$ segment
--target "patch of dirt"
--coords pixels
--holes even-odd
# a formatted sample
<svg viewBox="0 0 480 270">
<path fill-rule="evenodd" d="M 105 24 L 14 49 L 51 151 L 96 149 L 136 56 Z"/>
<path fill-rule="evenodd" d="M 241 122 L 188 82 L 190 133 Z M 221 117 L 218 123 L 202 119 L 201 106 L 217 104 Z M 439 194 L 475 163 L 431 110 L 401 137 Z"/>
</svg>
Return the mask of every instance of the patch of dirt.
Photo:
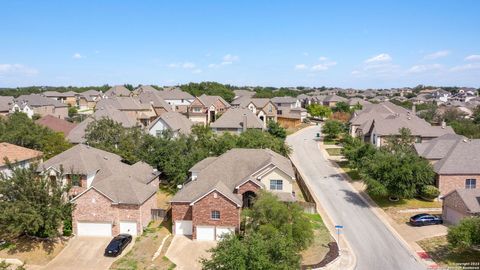
<svg viewBox="0 0 480 270">
<path fill-rule="evenodd" d="M 127 269 L 170 269 L 172 263 L 167 259 L 163 258 L 170 244 L 172 237 L 167 227 L 167 222 L 161 223 L 157 221 L 149 225 L 142 235 L 136 238 L 134 245 L 130 251 L 123 257 L 113 263 L 110 269 L 120 270 Z M 163 241 L 163 239 L 169 235 L 163 246 L 159 256 L 153 261 L 151 260 Z"/>
<path fill-rule="evenodd" d="M 64 248 L 68 241 L 68 239 L 41 240 L 32 238 L 25 236 L 23 236 L 15 240 L 0 246 L 0 258 L 13 258 L 18 259 L 27 264 L 32 265 L 45 265 L 50 261 Z"/>
</svg>

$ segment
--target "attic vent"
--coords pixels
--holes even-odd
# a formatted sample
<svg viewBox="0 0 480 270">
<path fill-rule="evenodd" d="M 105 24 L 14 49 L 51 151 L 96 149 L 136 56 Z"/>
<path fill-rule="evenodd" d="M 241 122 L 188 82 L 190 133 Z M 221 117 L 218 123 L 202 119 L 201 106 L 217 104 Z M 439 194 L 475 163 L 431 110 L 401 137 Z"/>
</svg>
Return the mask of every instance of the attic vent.
<svg viewBox="0 0 480 270">
<path fill-rule="evenodd" d="M 104 156 L 104 159 L 107 160 L 108 160 L 108 157 Z"/>
<path fill-rule="evenodd" d="M 463 142 L 466 143 L 469 141 L 466 139 L 464 139 Z"/>
<path fill-rule="evenodd" d="M 218 198 L 218 194 L 215 192 L 214 191 L 213 196 L 215 199 Z"/>
</svg>

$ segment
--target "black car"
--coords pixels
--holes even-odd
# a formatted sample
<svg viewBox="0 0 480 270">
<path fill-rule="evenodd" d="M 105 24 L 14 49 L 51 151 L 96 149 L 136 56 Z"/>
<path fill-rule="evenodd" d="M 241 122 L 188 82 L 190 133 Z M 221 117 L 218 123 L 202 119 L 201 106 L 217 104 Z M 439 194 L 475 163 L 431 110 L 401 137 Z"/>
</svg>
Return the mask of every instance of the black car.
<svg viewBox="0 0 480 270">
<path fill-rule="evenodd" d="M 443 222 L 442 218 L 438 216 L 433 215 L 424 213 L 420 214 L 418 214 L 410 218 L 410 224 L 413 226 L 422 226 L 429 225 L 442 224 Z"/>
<path fill-rule="evenodd" d="M 128 234 L 119 234 L 118 236 L 114 237 L 108 245 L 105 250 L 104 256 L 115 257 L 121 254 L 124 249 L 132 240 L 132 236 Z"/>
</svg>

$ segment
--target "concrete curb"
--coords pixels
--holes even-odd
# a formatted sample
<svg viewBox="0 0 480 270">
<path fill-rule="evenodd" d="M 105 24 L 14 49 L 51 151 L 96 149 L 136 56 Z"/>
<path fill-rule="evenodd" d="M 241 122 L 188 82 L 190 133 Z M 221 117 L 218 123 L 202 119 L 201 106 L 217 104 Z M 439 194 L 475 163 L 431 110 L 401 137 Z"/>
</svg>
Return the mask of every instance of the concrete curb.
<svg viewBox="0 0 480 270">
<path fill-rule="evenodd" d="M 334 228 L 334 224 L 331 218 L 321 205 L 315 193 L 311 192 L 312 196 L 316 202 L 317 210 L 335 242 L 336 241 L 340 248 L 339 255 L 338 257 L 327 265 L 317 269 L 339 269 L 346 270 L 355 269 L 357 260 L 355 254 L 354 254 L 348 241 L 343 236 L 339 244 L 335 236 L 336 232 Z M 312 190 L 310 184 L 310 180 L 305 180 L 307 179 L 303 173 L 301 168 L 297 164 L 299 162 L 290 155 L 288 156 L 292 162 L 296 167 L 298 172 L 304 180 L 305 183 L 308 189 Z M 308 129 L 317 126 L 311 126 L 300 130 L 293 134 L 288 136 L 295 136 Z M 344 259 L 346 262 L 345 264 Z"/>
<path fill-rule="evenodd" d="M 421 262 L 427 267 L 431 267 L 432 265 L 431 261 L 425 260 L 418 255 L 418 252 L 426 252 L 422 249 L 423 250 L 415 250 L 397 231 L 390 223 L 387 218 L 388 216 L 365 192 L 357 190 L 350 182 L 353 181 L 347 173 L 338 165 L 336 161 L 332 161 L 333 164 L 336 170 L 338 171 L 342 178 L 346 179 L 348 183 L 354 192 L 358 194 L 362 201 L 368 205 L 372 210 L 373 213 L 384 223 L 387 228 L 400 242 L 411 254 L 416 261 Z M 329 156 L 327 152 L 318 144 L 319 149 L 325 157 Z M 331 160 L 327 158 L 327 160 Z"/>
</svg>

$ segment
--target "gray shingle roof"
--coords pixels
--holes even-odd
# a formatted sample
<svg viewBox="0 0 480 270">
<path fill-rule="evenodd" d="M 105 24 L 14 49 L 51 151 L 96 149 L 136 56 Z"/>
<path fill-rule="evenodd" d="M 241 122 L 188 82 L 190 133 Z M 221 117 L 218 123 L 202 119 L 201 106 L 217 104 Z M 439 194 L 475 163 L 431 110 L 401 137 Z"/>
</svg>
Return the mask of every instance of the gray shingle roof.
<svg viewBox="0 0 480 270">
<path fill-rule="evenodd" d="M 247 108 L 230 108 L 219 118 L 209 126 L 213 128 L 242 128 L 244 124 L 244 116 L 246 116 L 247 124 L 247 128 L 251 128 L 262 129 L 263 127 L 263 122 L 254 114 Z"/>
<path fill-rule="evenodd" d="M 191 133 L 191 127 L 193 126 L 193 122 L 186 117 L 184 115 L 177 112 L 166 112 L 164 113 L 163 113 L 149 125 L 148 129 L 149 129 L 155 125 L 159 120 L 163 120 L 168 126 L 170 130 L 178 132 L 187 135 Z"/>
<path fill-rule="evenodd" d="M 460 141 L 466 139 L 465 137 L 455 134 L 446 134 L 439 137 L 426 142 L 414 144 L 414 147 L 418 155 L 419 155 L 429 160 L 438 160 L 444 158 L 448 153 L 451 149 L 453 147 Z"/>
<path fill-rule="evenodd" d="M 120 96 L 130 96 L 131 92 L 131 91 L 124 86 L 122 85 L 117 85 L 115 86 L 114 86 L 105 92 L 105 94 L 107 97 Z"/>
<path fill-rule="evenodd" d="M 14 101 L 14 97 L 10 96 L 0 96 L 0 110 L 1 112 L 8 111 L 10 110 L 12 106 Z"/>
<path fill-rule="evenodd" d="M 241 201 L 237 194 L 233 193 L 236 187 L 244 182 L 250 180 L 260 185 L 262 184 L 255 178 L 254 174 L 259 170 L 270 164 L 277 167 L 291 177 L 294 178 L 294 171 L 289 159 L 282 156 L 268 149 L 232 149 L 215 159 L 210 158 L 208 161 L 202 161 L 193 166 L 191 171 L 197 171 L 197 179 L 189 182 L 172 198 L 171 202 L 193 202 L 214 189 L 220 189 L 219 192 L 238 204 L 241 205 Z"/>
<path fill-rule="evenodd" d="M 179 88 L 172 88 L 174 89 L 162 90 L 164 91 L 159 91 L 160 96 L 165 100 L 182 100 L 180 99 L 188 100 L 192 100 L 195 98 L 190 94 L 188 93 L 183 91 Z"/>
<path fill-rule="evenodd" d="M 53 168 L 58 171 L 63 170 L 65 174 L 73 173 L 84 174 L 96 174 L 91 186 L 107 196 L 115 203 L 140 205 L 158 191 L 154 187 L 147 184 L 157 177 L 159 173 L 153 170 L 153 168 L 146 164 L 141 162 L 131 165 L 123 163 L 120 156 L 82 144 L 78 144 L 39 165 L 38 171 L 43 171 L 50 168 Z"/>
<path fill-rule="evenodd" d="M 457 141 L 455 145 L 451 147 L 446 156 L 434 164 L 434 171 L 438 174 L 480 174 L 480 138 L 475 140 L 461 140 Z"/>
<path fill-rule="evenodd" d="M 480 188 L 475 188 L 477 189 L 457 189 L 448 194 L 443 198 L 445 198 L 449 196 L 454 193 L 457 193 L 464 203 L 470 213 L 475 214 L 480 213 Z"/>
<path fill-rule="evenodd" d="M 28 95 L 21 95 L 14 100 L 18 103 L 22 103 L 23 102 L 27 104 L 31 107 L 32 107 L 53 106 L 58 108 L 63 107 L 67 107 L 68 105 L 51 98 L 48 98 L 39 94 L 32 94 Z"/>
<path fill-rule="evenodd" d="M 324 97 L 323 102 L 346 102 L 349 100 L 345 98 L 337 95 L 328 95 Z"/>
<path fill-rule="evenodd" d="M 275 97 L 271 99 L 272 102 L 276 104 L 281 103 L 295 103 L 297 102 L 297 98 L 292 97 L 288 96 L 284 96 L 282 97 Z"/>
<path fill-rule="evenodd" d="M 151 104 L 156 108 L 163 108 L 167 111 L 171 111 L 171 105 L 168 104 L 158 93 L 158 91 L 154 90 L 157 92 L 144 91 L 139 94 L 138 93 L 138 98 L 142 104 Z"/>
<path fill-rule="evenodd" d="M 230 104 L 223 99 L 222 97 L 218 96 L 211 96 L 203 94 L 197 98 L 207 107 L 214 106 L 216 105 L 214 104 L 218 101 L 222 102 L 226 107 L 229 107 Z"/>
</svg>

